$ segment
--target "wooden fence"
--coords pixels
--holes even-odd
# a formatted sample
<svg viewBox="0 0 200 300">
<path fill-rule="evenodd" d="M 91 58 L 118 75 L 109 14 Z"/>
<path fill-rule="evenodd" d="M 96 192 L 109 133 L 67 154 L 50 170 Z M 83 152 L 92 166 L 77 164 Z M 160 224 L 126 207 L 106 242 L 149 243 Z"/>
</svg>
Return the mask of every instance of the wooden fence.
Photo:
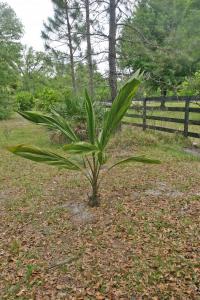
<svg viewBox="0 0 200 300">
<path fill-rule="evenodd" d="M 134 99 L 131 106 L 129 111 L 126 115 L 129 119 L 129 120 L 123 121 L 123 123 L 132 125 L 133 126 L 141 127 L 143 130 L 150 129 L 172 133 L 178 133 L 182 134 L 186 137 L 200 138 L 200 127 L 197 127 L 199 132 L 190 132 L 189 125 L 200 125 L 200 97 L 186 97 L 188 96 L 179 97 L 173 96 L 175 97 L 165 97 L 165 108 L 161 108 L 160 104 L 163 98 L 159 97 L 155 97 L 140 99 Z M 148 124 L 148 120 L 161 121 L 180 124 L 183 124 L 183 129 L 170 128 L 162 126 L 158 126 L 150 124 Z M 168 112 L 172 112 L 183 113 L 184 117 L 183 118 L 167 117 Z M 150 115 L 149 116 L 149 112 L 153 113 L 157 111 L 167 115 L 166 116 Z M 199 113 L 197 120 L 190 119 L 191 113 Z M 112 106 L 110 101 L 108 102 L 104 102 L 104 106 L 108 107 Z M 137 119 L 141 119 L 142 123 L 134 122 L 135 117 Z M 169 102 L 173 103 L 174 102 L 176 106 L 168 106 Z M 181 106 L 177 106 L 179 102 L 184 104 Z M 190 107 L 194 105 L 198 107 Z M 131 118 L 134 119 L 130 121 L 130 117 Z"/>
</svg>

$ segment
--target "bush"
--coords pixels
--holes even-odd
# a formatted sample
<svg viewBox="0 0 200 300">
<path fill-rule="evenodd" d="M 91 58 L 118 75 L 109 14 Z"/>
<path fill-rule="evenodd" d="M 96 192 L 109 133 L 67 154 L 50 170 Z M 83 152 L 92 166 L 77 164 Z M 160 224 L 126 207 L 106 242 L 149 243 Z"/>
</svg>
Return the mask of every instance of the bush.
<svg viewBox="0 0 200 300">
<path fill-rule="evenodd" d="M 35 103 L 35 99 L 33 95 L 29 92 L 25 91 L 20 91 L 22 92 L 18 92 L 16 96 L 17 106 L 18 104 L 18 109 L 22 111 L 30 110 L 34 107 Z"/>
<path fill-rule="evenodd" d="M 47 111 L 47 112 L 51 111 L 52 108 L 63 101 L 63 97 L 61 93 L 59 91 L 49 88 L 44 88 L 44 89 L 37 93 L 36 98 L 37 96 L 36 105 L 36 109 L 38 110 Z"/>
<path fill-rule="evenodd" d="M 67 91 L 64 95 L 64 101 L 54 104 L 53 109 L 59 113 L 61 115 L 66 118 L 69 118 L 76 121 L 80 121 L 84 122 L 85 120 L 85 112 L 84 99 L 81 97 L 75 96 L 71 96 Z"/>
<path fill-rule="evenodd" d="M 65 94 L 64 92 L 64 101 L 56 104 L 53 107 L 54 110 L 64 117 L 64 118 L 69 119 L 80 125 L 81 123 L 85 123 L 86 121 L 85 104 L 85 100 L 83 97 L 79 96 L 73 96 L 66 92 Z M 98 101 L 94 103 L 94 107 L 97 118 L 97 122 L 98 122 L 100 126 L 100 123 L 103 118 L 105 110 L 99 101 Z"/>
<path fill-rule="evenodd" d="M 186 79 L 181 85 L 179 88 L 179 93 L 177 93 L 181 96 L 186 96 L 184 95 L 193 96 L 199 96 L 200 94 L 200 71 L 199 71 L 195 73 L 194 76 L 186 78 Z"/>
</svg>

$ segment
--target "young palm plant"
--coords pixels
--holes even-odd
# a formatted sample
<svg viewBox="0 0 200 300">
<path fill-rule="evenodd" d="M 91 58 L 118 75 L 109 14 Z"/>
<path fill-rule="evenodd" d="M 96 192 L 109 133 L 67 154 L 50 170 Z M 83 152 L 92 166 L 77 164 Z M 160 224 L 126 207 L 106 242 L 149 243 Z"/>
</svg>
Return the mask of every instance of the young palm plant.
<svg viewBox="0 0 200 300">
<path fill-rule="evenodd" d="M 85 94 L 85 103 L 87 119 L 88 142 L 81 142 L 67 121 L 61 116 L 54 112 L 52 116 L 45 115 L 37 112 L 19 112 L 19 114 L 28 120 L 40 125 L 44 125 L 50 128 L 61 131 L 71 142 L 63 147 L 67 155 L 66 156 L 61 156 L 55 153 L 23 144 L 9 147 L 7 149 L 11 152 L 19 156 L 38 162 L 60 167 L 70 170 L 82 172 L 89 182 L 91 186 L 91 193 L 88 204 L 92 207 L 99 206 L 100 202 L 99 192 L 99 188 L 101 180 L 101 171 L 103 166 L 107 161 L 106 148 L 113 133 L 115 132 L 131 104 L 134 95 L 140 83 L 138 74 L 135 74 L 120 90 L 109 111 L 105 114 L 102 128 L 99 135 L 97 131 L 95 119 L 94 106 L 87 92 Z M 121 164 L 133 162 L 138 162 L 152 164 L 160 163 L 159 161 L 146 158 L 143 156 L 132 156 L 117 162 L 107 168 L 108 171 Z"/>
</svg>

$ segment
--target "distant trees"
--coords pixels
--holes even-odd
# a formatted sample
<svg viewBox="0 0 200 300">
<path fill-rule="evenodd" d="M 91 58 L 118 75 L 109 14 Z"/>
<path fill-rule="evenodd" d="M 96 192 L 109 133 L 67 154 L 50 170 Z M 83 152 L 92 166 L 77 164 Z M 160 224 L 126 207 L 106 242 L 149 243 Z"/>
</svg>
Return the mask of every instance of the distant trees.
<svg viewBox="0 0 200 300">
<path fill-rule="evenodd" d="M 171 1 L 169 6 L 169 0 L 139 0 L 135 10 L 131 18 L 127 19 L 122 32 L 120 44 L 120 50 L 122 55 L 120 61 L 121 70 L 128 69 L 132 71 L 139 68 L 145 71 L 148 80 L 149 86 L 155 90 L 159 89 L 164 98 L 169 90 L 176 92 L 177 87 L 184 79 L 186 75 L 193 74 L 199 67 L 200 29 L 200 9 L 196 0 L 186 1 L 188 0 L 179 0 Z M 164 107 L 164 100 L 160 105 Z"/>
<path fill-rule="evenodd" d="M 87 63 L 89 76 L 88 81 L 88 85 L 91 96 L 94 94 L 94 75 L 95 61 L 93 56 L 100 57 L 102 53 L 107 54 L 108 65 L 109 67 L 108 73 L 110 92 L 110 96 L 113 100 L 117 93 L 117 51 L 116 47 L 117 43 L 118 27 L 118 23 L 121 18 L 121 12 L 119 9 L 120 5 L 125 6 L 126 1 L 124 0 L 95 1 L 89 0 L 74 1 L 58 0 L 52 0 L 54 7 L 54 18 L 48 18 L 48 21 L 44 23 L 44 29 L 42 32 L 42 36 L 46 43 L 46 48 L 56 53 L 59 45 L 59 49 L 67 59 L 71 66 L 72 85 L 75 93 L 77 89 L 76 84 L 75 71 L 77 63 L 83 62 Z M 104 49 L 100 49 L 98 46 L 98 39 L 101 44 L 103 39 L 104 45 Z M 92 44 L 94 41 L 95 47 Z"/>
<path fill-rule="evenodd" d="M 23 33 L 23 26 L 19 20 L 16 16 L 14 10 L 5 3 L 0 3 L 0 64 L 0 119 L 6 117 L 9 113 L 9 101 L 10 103 L 9 95 L 13 89 L 15 89 L 17 85 L 18 74 L 16 65 L 20 58 L 21 45 L 19 41 Z"/>
<path fill-rule="evenodd" d="M 20 85 L 20 89 L 26 91 L 31 92 L 31 93 L 35 92 L 38 88 L 47 84 L 47 80 L 53 76 L 55 72 L 53 64 L 50 56 L 41 51 L 36 51 L 31 47 L 24 47 L 22 53 L 21 58 L 17 65 L 18 65 L 18 70 L 20 74 L 21 78 Z"/>
<path fill-rule="evenodd" d="M 59 49 L 59 54 L 62 50 L 64 56 L 70 63 L 71 71 L 71 75 L 72 85 L 74 93 L 76 93 L 75 67 L 75 56 L 78 50 L 79 50 L 80 40 L 77 33 L 77 29 L 79 25 L 80 10 L 78 3 L 74 2 L 73 3 L 65 0 L 52 0 L 54 7 L 54 16 L 48 18 L 48 21 L 44 23 L 44 29 L 42 32 L 42 37 L 45 41 L 46 49 L 52 50 L 55 55 Z"/>
<path fill-rule="evenodd" d="M 56 94 L 56 90 L 73 97 L 79 97 L 87 86 L 91 98 L 104 99 L 109 98 L 113 100 L 116 96 L 118 87 L 125 78 L 138 69 L 144 72 L 146 79 L 143 93 L 159 93 L 163 96 L 162 107 L 164 107 L 166 94 L 170 92 L 177 93 L 182 82 L 187 78 L 191 78 L 200 68 L 199 50 L 200 46 L 200 6 L 198 0 L 174 0 L 170 4 L 168 0 L 87 0 L 52 0 L 54 7 L 54 13 L 44 24 L 42 34 L 47 52 L 36 51 L 31 48 L 23 48 L 19 41 L 23 33 L 23 27 L 13 11 L 8 5 L 0 3 L 0 83 L 1 95 L 6 91 L 17 88 L 23 103 L 26 93 L 20 92 L 30 92 L 29 99 L 33 96 L 37 98 L 38 95 Z M 104 76 L 97 70 L 105 71 Z M 105 62 L 103 67 L 99 67 L 101 62 Z"/>
<path fill-rule="evenodd" d="M 20 58 L 20 52 L 22 47 L 19 41 L 23 33 L 23 27 L 21 23 L 17 18 L 14 12 L 8 5 L 4 3 L 0 3 L 0 45 L 1 43 L 0 52 L 0 84 L 1 88 L 8 86 L 15 83 L 16 69 L 16 64 Z"/>
<path fill-rule="evenodd" d="M 184 95 L 193 96 L 200 96 L 200 71 L 198 71 L 192 76 L 190 76 L 185 79 L 179 87 L 179 89 L 178 93 L 181 95 L 186 96 Z"/>
</svg>

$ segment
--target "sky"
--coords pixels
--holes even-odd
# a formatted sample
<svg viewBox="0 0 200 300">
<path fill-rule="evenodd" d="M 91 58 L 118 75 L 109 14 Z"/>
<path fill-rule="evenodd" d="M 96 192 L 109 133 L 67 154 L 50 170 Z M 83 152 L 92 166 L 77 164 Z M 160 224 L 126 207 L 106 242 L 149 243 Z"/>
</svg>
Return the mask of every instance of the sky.
<svg viewBox="0 0 200 300">
<path fill-rule="evenodd" d="M 51 0 L 5 0 L 2 2 L 7 2 L 14 10 L 17 16 L 21 21 L 24 26 L 24 32 L 25 30 L 24 36 L 22 39 L 22 43 L 32 47 L 36 50 L 44 50 L 43 43 L 43 41 L 40 36 L 41 36 L 41 30 L 43 26 L 43 21 L 46 21 L 49 16 L 52 16 L 53 12 L 53 8 Z"/>
<path fill-rule="evenodd" d="M 49 16 L 53 16 L 53 6 L 51 0 L 2 0 L 12 7 L 15 12 L 17 16 L 21 21 L 24 27 L 24 35 L 21 41 L 23 45 L 31 46 L 38 51 L 44 51 L 44 42 L 41 37 L 41 31 L 43 27 L 43 22 L 46 21 Z M 107 61 L 99 62 L 104 59 L 104 55 L 102 58 L 100 55 L 98 63 L 98 68 L 103 74 L 107 68 Z M 107 46 L 107 42 L 98 42 L 100 41 L 94 43 L 94 47 L 98 47 L 98 51 L 105 50 Z"/>
</svg>

